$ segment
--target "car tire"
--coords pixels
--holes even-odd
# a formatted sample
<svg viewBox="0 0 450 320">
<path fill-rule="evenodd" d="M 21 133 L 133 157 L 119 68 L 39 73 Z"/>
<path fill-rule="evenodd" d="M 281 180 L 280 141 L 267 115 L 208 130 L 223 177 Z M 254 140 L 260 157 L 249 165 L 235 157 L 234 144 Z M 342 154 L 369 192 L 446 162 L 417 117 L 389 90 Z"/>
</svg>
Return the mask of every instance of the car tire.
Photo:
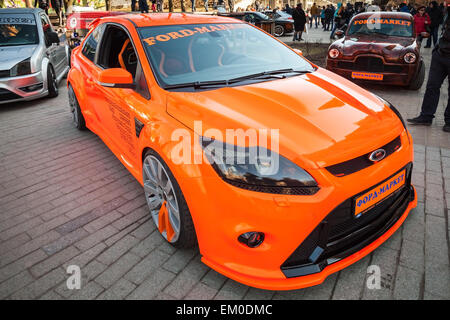
<svg viewBox="0 0 450 320">
<path fill-rule="evenodd" d="M 274 35 L 277 37 L 280 37 L 285 35 L 285 30 L 284 26 L 280 25 L 275 25 L 274 31 Z"/>
<path fill-rule="evenodd" d="M 176 248 L 189 248 L 194 247 L 197 243 L 197 239 L 195 229 L 189 209 L 180 187 L 172 173 L 162 158 L 153 150 L 149 149 L 145 154 L 143 158 L 142 171 L 144 187 L 144 191 L 150 214 L 156 226 L 163 238 Z M 164 226 L 168 221 L 170 225 L 171 231 Z M 160 226 L 161 219 L 164 224 Z M 165 215 L 160 217 L 161 213 Z"/>
<path fill-rule="evenodd" d="M 59 92 L 58 85 L 53 67 L 50 65 L 48 65 L 47 70 L 47 81 L 48 93 L 48 97 L 52 98 L 58 96 Z"/>
<path fill-rule="evenodd" d="M 70 110 L 72 114 L 72 121 L 75 127 L 79 130 L 85 130 L 86 126 L 85 119 L 82 113 L 77 99 L 74 91 L 71 85 L 69 84 L 68 92 L 69 98 Z"/>
<path fill-rule="evenodd" d="M 422 87 L 425 77 L 425 65 L 423 61 L 421 61 L 420 64 L 420 66 L 415 76 L 411 81 L 411 82 L 408 87 L 411 90 L 418 90 Z"/>
</svg>

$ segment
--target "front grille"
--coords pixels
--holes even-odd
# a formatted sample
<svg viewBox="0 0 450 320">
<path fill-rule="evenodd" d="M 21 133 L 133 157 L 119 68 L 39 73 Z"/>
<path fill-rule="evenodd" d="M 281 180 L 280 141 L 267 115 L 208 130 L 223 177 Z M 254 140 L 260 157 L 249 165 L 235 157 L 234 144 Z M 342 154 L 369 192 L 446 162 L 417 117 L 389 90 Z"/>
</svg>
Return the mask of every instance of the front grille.
<svg viewBox="0 0 450 320">
<path fill-rule="evenodd" d="M 287 278 L 307 275 L 322 271 L 326 266 L 345 258 L 358 251 L 374 241 L 387 231 L 401 217 L 409 203 L 413 200 L 414 192 L 411 183 L 412 164 L 408 164 L 402 171 L 406 168 L 406 178 L 404 186 L 374 206 L 358 218 L 354 217 L 354 206 L 353 202 L 359 195 L 364 194 L 367 190 L 346 200 L 325 217 L 313 231 L 297 248 L 282 265 L 281 269 Z M 394 175 L 383 181 L 390 180 Z"/>
<path fill-rule="evenodd" d="M 10 70 L 0 70 L 0 78 L 6 77 L 10 77 Z"/>
<path fill-rule="evenodd" d="M 9 100 L 18 99 L 22 97 L 6 89 L 0 88 L 0 101 L 5 101 Z"/>
<path fill-rule="evenodd" d="M 340 163 L 326 167 L 327 170 L 334 175 L 340 177 L 359 171 L 374 164 L 375 162 L 369 160 L 370 154 L 377 149 L 370 152 L 356 158 Z M 385 158 L 392 154 L 401 147 L 401 141 L 400 136 L 395 139 L 382 147 L 386 152 Z"/>
<path fill-rule="evenodd" d="M 320 187 L 282 187 L 272 186 L 252 185 L 238 182 L 226 179 L 227 182 L 236 187 L 252 191 L 260 192 L 265 193 L 281 194 L 288 195 L 313 195 L 319 191 Z"/>
<path fill-rule="evenodd" d="M 385 73 L 401 73 L 405 72 L 404 66 L 400 65 L 395 65 L 385 64 L 381 58 L 373 57 L 367 57 L 363 56 L 358 58 L 354 61 L 356 62 L 340 61 L 338 63 L 338 68 L 346 69 L 356 71 L 376 72 Z"/>
</svg>

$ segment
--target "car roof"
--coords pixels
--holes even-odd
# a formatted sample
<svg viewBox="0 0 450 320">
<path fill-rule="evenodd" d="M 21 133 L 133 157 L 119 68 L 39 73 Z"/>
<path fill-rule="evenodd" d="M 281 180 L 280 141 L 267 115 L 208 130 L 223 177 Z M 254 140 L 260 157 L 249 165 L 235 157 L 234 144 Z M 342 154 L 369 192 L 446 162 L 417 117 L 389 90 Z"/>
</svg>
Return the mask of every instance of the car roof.
<svg viewBox="0 0 450 320">
<path fill-rule="evenodd" d="M 25 13 L 34 14 L 42 12 L 44 12 L 45 11 L 39 8 L 2 8 L 4 9 L 0 9 L 0 13 L 6 14 L 5 13 L 9 14 L 14 13 Z"/>
<path fill-rule="evenodd" d="M 375 18 L 391 18 L 396 19 L 413 20 L 413 16 L 411 14 L 402 12 L 393 12 L 382 11 L 378 12 L 366 12 L 355 15 L 353 19 L 365 19 L 373 16 Z"/>
<path fill-rule="evenodd" d="M 122 22 L 125 20 L 131 20 L 136 27 L 156 26 L 163 25 L 175 25 L 194 24 L 227 23 L 243 23 L 236 19 L 221 16 L 198 14 L 176 13 L 150 13 L 146 14 L 140 13 L 135 14 L 130 14 L 115 16 L 106 17 L 102 18 L 102 21 L 115 22 Z"/>
</svg>

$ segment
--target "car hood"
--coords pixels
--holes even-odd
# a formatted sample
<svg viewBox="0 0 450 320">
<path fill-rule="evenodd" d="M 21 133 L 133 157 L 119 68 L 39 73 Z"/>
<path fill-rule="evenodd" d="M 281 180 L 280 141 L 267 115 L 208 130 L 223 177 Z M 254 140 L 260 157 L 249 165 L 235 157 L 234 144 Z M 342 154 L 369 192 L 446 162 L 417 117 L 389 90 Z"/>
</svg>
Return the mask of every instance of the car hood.
<svg viewBox="0 0 450 320">
<path fill-rule="evenodd" d="M 18 63 L 26 59 L 31 57 L 37 46 L 38 45 L 24 45 L 22 46 L 12 46 L 0 47 L 0 70 L 8 70 L 15 66 Z"/>
<path fill-rule="evenodd" d="M 344 55 L 352 56 L 363 53 L 371 53 L 393 58 L 398 58 L 404 52 L 405 48 L 409 47 L 413 48 L 414 40 L 413 38 L 396 37 L 386 37 L 378 36 L 380 37 L 366 36 L 346 36 L 342 41 L 342 50 Z"/>
<path fill-rule="evenodd" d="M 242 86 L 221 88 L 216 90 L 196 92 L 170 92 L 167 101 L 167 112 L 200 135 L 210 136 L 204 132 L 209 129 L 219 129 L 225 138 L 227 129 L 279 129 L 279 150 L 282 155 L 306 168 L 316 168 L 335 164 L 359 156 L 375 149 L 395 139 L 403 130 L 402 124 L 395 114 L 372 94 L 350 82 L 324 69 L 320 69 L 314 73 L 277 80 Z M 201 126 L 194 126 L 194 121 L 201 121 Z"/>
</svg>

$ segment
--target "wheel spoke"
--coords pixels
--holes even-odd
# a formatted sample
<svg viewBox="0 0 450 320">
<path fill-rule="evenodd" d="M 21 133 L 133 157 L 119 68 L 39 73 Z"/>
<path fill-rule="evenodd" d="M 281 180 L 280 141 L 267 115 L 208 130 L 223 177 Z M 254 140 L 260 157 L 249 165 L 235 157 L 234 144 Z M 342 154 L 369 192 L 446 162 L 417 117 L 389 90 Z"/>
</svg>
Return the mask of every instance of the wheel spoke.
<svg viewBox="0 0 450 320">
<path fill-rule="evenodd" d="M 150 210 L 153 210 L 158 209 L 158 208 L 161 204 L 161 200 L 157 197 L 155 196 L 153 197 L 149 197 L 147 201 L 148 205 Z"/>
<path fill-rule="evenodd" d="M 157 194 L 157 190 L 156 186 L 155 186 L 151 183 L 148 181 L 146 182 L 144 182 L 144 188 L 145 192 L 149 193 L 149 194 L 153 195 Z"/>
</svg>

